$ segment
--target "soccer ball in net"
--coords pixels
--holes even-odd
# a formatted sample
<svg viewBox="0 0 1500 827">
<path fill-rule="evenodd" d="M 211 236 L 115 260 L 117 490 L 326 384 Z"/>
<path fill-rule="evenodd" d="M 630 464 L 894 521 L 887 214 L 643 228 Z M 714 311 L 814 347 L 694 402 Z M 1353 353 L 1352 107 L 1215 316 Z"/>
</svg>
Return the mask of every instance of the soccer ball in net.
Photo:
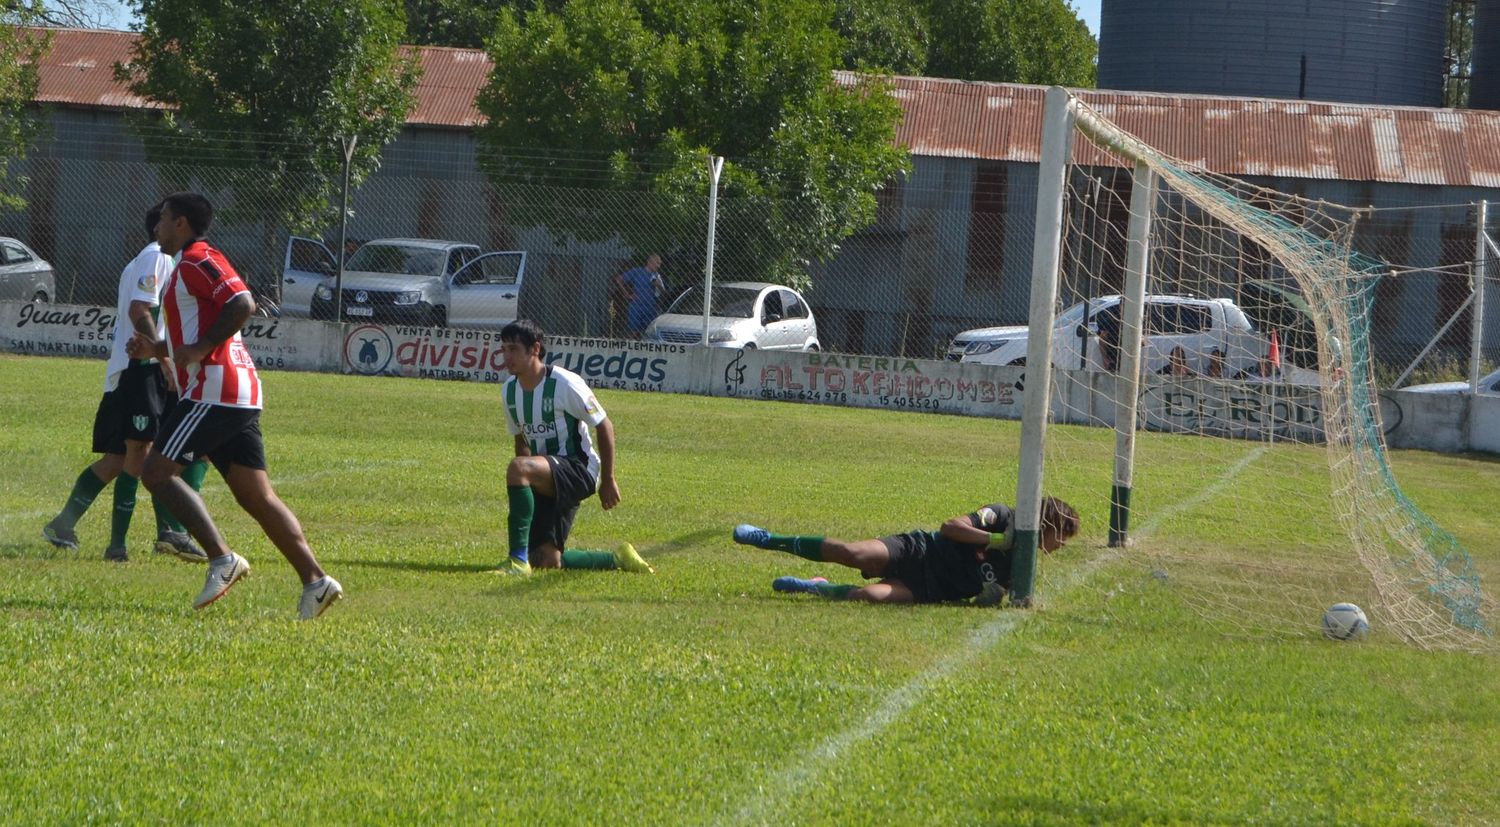
<svg viewBox="0 0 1500 827">
<path fill-rule="evenodd" d="M 1369 628 L 1367 617 L 1360 607 L 1351 603 L 1336 603 L 1324 613 L 1322 625 L 1324 637 L 1336 640 L 1348 640 L 1362 638 L 1368 634 Z"/>
</svg>

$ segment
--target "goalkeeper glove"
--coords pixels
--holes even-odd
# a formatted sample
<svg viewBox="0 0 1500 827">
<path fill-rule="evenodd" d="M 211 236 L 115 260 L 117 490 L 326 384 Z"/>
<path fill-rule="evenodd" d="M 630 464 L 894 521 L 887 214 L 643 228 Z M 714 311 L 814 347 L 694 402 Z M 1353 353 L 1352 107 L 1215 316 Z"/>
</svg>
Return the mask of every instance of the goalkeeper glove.
<svg viewBox="0 0 1500 827">
<path fill-rule="evenodd" d="M 1005 532 L 995 533 L 991 533 L 989 542 L 986 547 L 987 550 L 1002 551 L 1009 551 L 1013 546 L 1015 533 L 1014 524 L 1006 527 Z"/>
</svg>

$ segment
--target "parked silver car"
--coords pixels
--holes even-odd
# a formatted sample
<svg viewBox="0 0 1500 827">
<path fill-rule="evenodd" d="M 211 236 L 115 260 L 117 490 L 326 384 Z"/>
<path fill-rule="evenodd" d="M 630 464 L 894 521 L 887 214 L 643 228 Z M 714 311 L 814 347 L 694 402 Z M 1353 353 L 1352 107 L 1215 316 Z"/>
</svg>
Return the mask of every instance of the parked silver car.
<svg viewBox="0 0 1500 827">
<path fill-rule="evenodd" d="M 0 300 L 17 300 L 39 302 L 50 302 L 56 295 L 54 271 L 51 264 L 39 256 L 28 246 L 17 239 L 0 236 Z"/>
<path fill-rule="evenodd" d="M 391 238 L 372 240 L 359 247 L 346 261 L 342 286 L 343 321 L 369 321 L 410 325 L 498 328 L 517 318 L 527 253 L 520 251 L 481 252 L 477 245 L 441 240 Z M 334 256 L 320 242 L 294 238 L 288 248 L 287 268 L 283 274 L 282 313 L 293 316 L 305 314 L 315 319 L 334 319 Z"/>
</svg>

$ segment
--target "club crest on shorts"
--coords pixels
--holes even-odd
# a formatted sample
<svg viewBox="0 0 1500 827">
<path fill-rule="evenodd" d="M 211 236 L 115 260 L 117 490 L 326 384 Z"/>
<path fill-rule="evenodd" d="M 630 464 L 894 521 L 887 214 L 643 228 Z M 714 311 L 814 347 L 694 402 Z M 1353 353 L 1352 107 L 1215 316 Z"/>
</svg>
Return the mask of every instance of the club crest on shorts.
<svg viewBox="0 0 1500 827">
<path fill-rule="evenodd" d="M 149 417 L 145 415 L 134 415 L 132 418 L 132 423 L 136 431 L 144 431 L 149 423 Z"/>
</svg>

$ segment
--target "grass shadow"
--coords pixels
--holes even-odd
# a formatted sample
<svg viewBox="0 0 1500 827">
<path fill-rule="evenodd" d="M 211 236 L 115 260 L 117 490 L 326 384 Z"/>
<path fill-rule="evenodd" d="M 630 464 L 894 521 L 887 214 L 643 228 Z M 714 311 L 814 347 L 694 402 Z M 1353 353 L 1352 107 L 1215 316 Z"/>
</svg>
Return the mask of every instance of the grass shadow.
<svg viewBox="0 0 1500 827">
<path fill-rule="evenodd" d="M 331 558 L 326 561 L 330 566 L 347 566 L 353 568 L 369 568 L 400 571 L 440 573 L 471 573 L 484 572 L 494 568 L 494 564 L 440 563 L 436 562 L 430 563 L 407 561 L 377 561 L 346 558 Z"/>
</svg>

